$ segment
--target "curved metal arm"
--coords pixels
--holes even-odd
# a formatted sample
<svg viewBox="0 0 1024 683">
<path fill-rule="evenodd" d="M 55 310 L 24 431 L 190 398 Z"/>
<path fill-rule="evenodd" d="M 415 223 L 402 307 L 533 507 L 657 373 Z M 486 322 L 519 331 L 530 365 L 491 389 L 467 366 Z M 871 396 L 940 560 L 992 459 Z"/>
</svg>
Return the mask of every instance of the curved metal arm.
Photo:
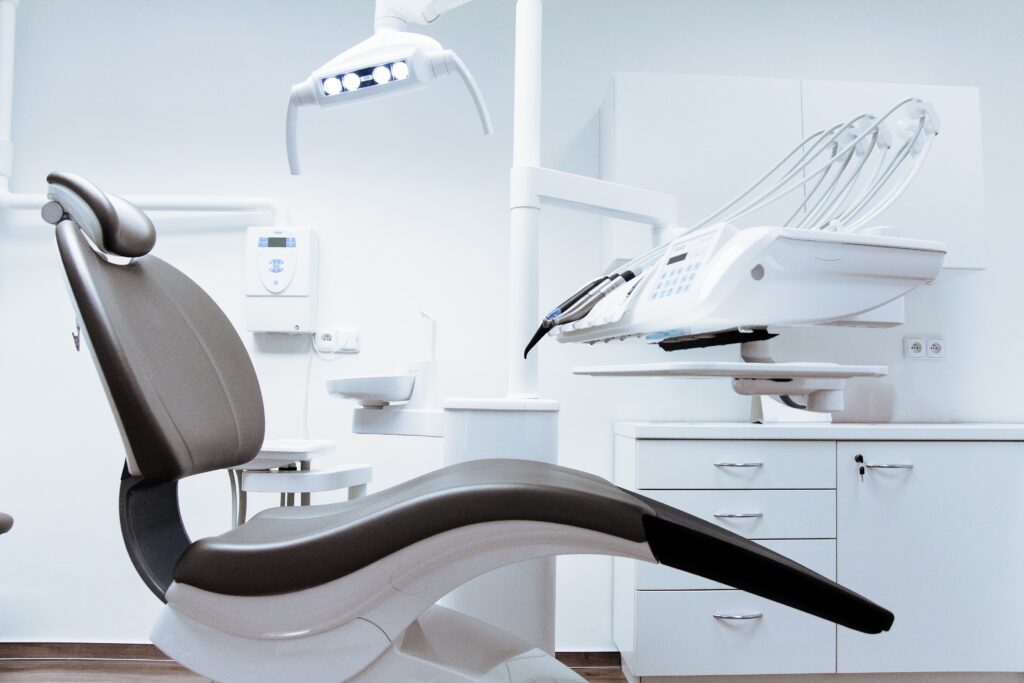
<svg viewBox="0 0 1024 683">
<path fill-rule="evenodd" d="M 302 99 L 301 84 L 297 84 L 292 88 L 287 107 L 286 122 L 286 145 L 289 167 L 291 175 L 299 175 L 301 171 L 297 143 L 298 110 L 303 104 Z"/>
<path fill-rule="evenodd" d="M 473 76 L 466 66 L 453 50 L 445 50 L 444 54 L 445 62 L 449 72 L 455 71 L 462 79 L 472 97 L 482 124 L 484 135 L 491 135 L 493 130 L 491 121 L 487 107 L 481 92 Z"/>
</svg>

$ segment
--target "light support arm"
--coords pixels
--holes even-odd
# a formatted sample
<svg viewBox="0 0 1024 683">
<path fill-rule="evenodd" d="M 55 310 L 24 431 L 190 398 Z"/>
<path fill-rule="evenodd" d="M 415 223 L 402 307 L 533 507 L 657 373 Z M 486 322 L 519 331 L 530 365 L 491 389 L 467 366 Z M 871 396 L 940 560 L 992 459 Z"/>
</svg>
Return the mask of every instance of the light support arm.
<svg viewBox="0 0 1024 683">
<path fill-rule="evenodd" d="M 513 167 L 511 179 L 511 208 L 522 207 L 540 208 L 542 202 L 578 211 L 651 225 L 655 228 L 666 228 L 675 226 L 677 215 L 677 200 L 675 196 L 586 176 L 537 167 Z"/>
<path fill-rule="evenodd" d="M 376 0 L 375 25 L 376 30 L 404 30 L 404 25 L 411 23 L 415 24 L 426 25 L 433 23 L 443 14 L 471 1 L 469 0 Z"/>
</svg>

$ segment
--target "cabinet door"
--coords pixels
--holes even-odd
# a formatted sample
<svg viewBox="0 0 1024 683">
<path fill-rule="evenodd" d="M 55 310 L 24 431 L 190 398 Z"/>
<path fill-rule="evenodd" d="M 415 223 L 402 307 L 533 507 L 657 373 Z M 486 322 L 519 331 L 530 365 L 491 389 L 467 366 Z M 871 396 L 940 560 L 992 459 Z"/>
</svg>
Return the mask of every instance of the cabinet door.
<svg viewBox="0 0 1024 683">
<path fill-rule="evenodd" d="M 837 448 L 837 581 L 895 612 L 895 623 L 890 633 L 865 635 L 840 627 L 838 631 L 838 672 L 983 671 L 1024 671 L 1024 538 L 1024 444 L 992 442 L 850 442 Z M 860 453 L 867 468 L 862 480 L 855 457 Z M 909 468 L 878 468 L 871 465 L 913 465 Z"/>
<path fill-rule="evenodd" d="M 835 665 L 835 626 L 826 621 L 760 597 L 736 590 L 700 590 L 696 591 L 638 591 L 636 607 L 636 653 L 632 673 L 637 676 L 699 676 L 833 673 Z"/>
</svg>

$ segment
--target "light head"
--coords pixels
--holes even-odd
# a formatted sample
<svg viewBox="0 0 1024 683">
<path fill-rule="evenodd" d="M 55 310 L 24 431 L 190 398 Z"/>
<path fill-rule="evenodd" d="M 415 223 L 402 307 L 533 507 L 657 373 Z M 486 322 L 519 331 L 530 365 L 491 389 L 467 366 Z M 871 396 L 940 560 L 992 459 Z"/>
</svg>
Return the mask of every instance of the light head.
<svg viewBox="0 0 1024 683">
<path fill-rule="evenodd" d="M 453 50 L 445 50 L 436 40 L 421 34 L 383 29 L 370 38 L 342 53 L 316 70 L 305 80 L 293 86 L 289 100 L 286 124 L 286 140 L 290 170 L 294 176 L 300 173 L 297 144 L 297 111 L 303 106 L 327 107 L 352 103 L 374 97 L 379 98 L 415 90 L 453 72 L 461 76 L 475 103 L 485 134 L 489 135 L 492 131 L 489 115 L 481 93 L 471 74 Z"/>
</svg>

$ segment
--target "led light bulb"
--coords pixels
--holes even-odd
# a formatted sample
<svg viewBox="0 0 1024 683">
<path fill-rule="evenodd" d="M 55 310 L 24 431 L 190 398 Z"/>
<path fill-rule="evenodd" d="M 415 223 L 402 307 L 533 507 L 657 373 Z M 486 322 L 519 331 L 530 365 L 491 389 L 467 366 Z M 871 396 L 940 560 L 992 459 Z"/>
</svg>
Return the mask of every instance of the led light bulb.
<svg viewBox="0 0 1024 683">
<path fill-rule="evenodd" d="M 329 96 L 339 94 L 342 90 L 342 81 L 336 77 L 331 77 L 323 80 L 323 89 L 325 94 Z"/>
<path fill-rule="evenodd" d="M 382 65 L 374 68 L 372 72 L 373 80 L 378 84 L 384 84 L 391 80 L 391 72 L 387 66 Z"/>
<path fill-rule="evenodd" d="M 406 62 L 401 61 L 391 64 L 391 71 L 392 77 L 396 80 L 405 80 L 409 75 L 409 68 Z"/>
<path fill-rule="evenodd" d="M 360 87 L 361 83 L 360 77 L 355 73 L 346 73 L 341 79 L 341 84 L 344 86 L 345 90 L 352 91 L 357 89 Z"/>
</svg>

